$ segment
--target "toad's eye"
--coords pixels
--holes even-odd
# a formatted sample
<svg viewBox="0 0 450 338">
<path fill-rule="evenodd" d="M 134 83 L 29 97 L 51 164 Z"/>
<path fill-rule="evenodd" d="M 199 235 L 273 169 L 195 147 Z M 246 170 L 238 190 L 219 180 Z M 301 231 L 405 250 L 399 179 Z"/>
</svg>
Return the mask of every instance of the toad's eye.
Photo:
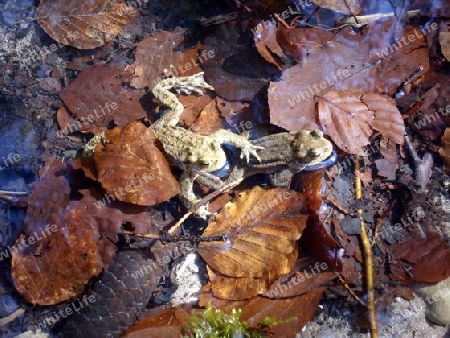
<svg viewBox="0 0 450 338">
<path fill-rule="evenodd" d="M 187 162 L 192 164 L 196 163 L 197 159 L 197 157 L 195 155 L 191 154 L 192 155 L 188 155 L 186 159 Z"/>
<path fill-rule="evenodd" d="M 319 149 L 310 149 L 309 154 L 312 157 L 319 157 L 321 154 L 321 150 Z"/>
</svg>

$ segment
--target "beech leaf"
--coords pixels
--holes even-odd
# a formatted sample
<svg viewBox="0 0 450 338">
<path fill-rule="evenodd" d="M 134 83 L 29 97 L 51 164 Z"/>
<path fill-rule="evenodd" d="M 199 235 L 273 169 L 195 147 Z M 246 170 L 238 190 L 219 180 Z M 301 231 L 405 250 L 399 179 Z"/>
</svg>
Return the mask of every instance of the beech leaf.
<svg viewBox="0 0 450 338">
<path fill-rule="evenodd" d="M 325 129 L 327 133 L 340 149 L 352 154 L 356 154 L 364 156 L 364 151 L 363 147 L 369 144 L 369 138 L 373 133 L 372 128 L 379 131 L 384 137 L 398 144 L 403 144 L 404 140 L 405 128 L 403 120 L 400 113 L 396 107 L 393 99 L 385 95 L 365 93 L 361 91 L 348 91 L 344 92 L 332 91 L 328 91 L 318 102 L 318 115 L 320 123 Z"/>
<path fill-rule="evenodd" d="M 93 155 L 93 164 L 84 164 L 83 168 L 90 177 L 99 181 L 108 194 L 112 195 L 114 199 L 139 205 L 148 206 L 161 203 L 180 193 L 180 187 L 178 182 L 172 174 L 169 166 L 163 154 L 155 145 L 156 139 L 153 131 L 139 122 L 133 122 L 123 127 L 117 127 L 105 133 L 108 144 L 98 144 Z"/>
<path fill-rule="evenodd" d="M 261 321 L 264 317 L 269 317 L 282 319 L 286 319 L 296 317 L 297 320 L 270 327 L 270 331 L 274 337 L 294 337 L 295 333 L 300 332 L 303 326 L 305 325 L 313 318 L 325 288 L 319 288 L 307 293 L 298 296 L 281 299 L 271 299 L 259 296 L 253 298 L 249 300 L 235 301 L 223 300 L 215 298 L 212 293 L 208 292 L 211 284 L 204 287 L 205 292 L 201 293 L 199 299 L 199 305 L 205 307 L 210 303 L 216 308 L 221 309 L 228 314 L 233 309 L 241 309 L 242 313 L 240 319 L 247 322 L 249 328 L 258 328 Z"/>
<path fill-rule="evenodd" d="M 101 127 L 106 128 L 112 122 L 119 126 L 123 126 L 128 123 L 147 116 L 146 110 L 141 103 L 144 94 L 127 90 L 122 87 L 123 78 L 129 75 L 123 69 L 122 65 L 112 63 L 108 65 L 94 65 L 87 68 L 78 74 L 77 78 L 62 90 L 59 94 L 61 98 L 74 116 L 79 120 L 77 124 L 73 125 L 71 129 L 65 130 L 65 134 L 75 131 L 89 130 L 93 127 Z"/>
<path fill-rule="evenodd" d="M 236 299 L 248 298 L 266 291 L 271 282 L 281 275 L 289 272 L 292 268 L 297 256 L 297 242 L 306 224 L 307 216 L 301 213 L 304 203 L 303 195 L 280 188 L 268 190 L 264 190 L 258 186 L 248 191 L 241 192 L 233 202 L 227 203 L 217 216 L 215 222 L 211 223 L 203 234 L 205 236 L 225 236 L 227 241 L 211 241 L 199 243 L 198 251 L 212 270 L 210 274 L 213 281 L 213 289 L 221 298 Z M 266 280 L 251 280 L 262 278 Z M 220 277 L 213 276 L 220 273 Z"/>
<path fill-rule="evenodd" d="M 33 304 L 52 305 L 79 295 L 89 280 L 100 273 L 103 267 L 103 261 L 100 252 L 102 246 L 105 256 L 112 256 L 109 252 L 114 245 L 108 241 L 101 240 L 95 220 L 87 218 L 88 216 L 82 208 L 74 208 L 79 202 L 68 202 L 69 186 L 64 176 L 57 176 L 50 167 L 64 169 L 56 160 L 51 162 L 42 172 L 47 171 L 47 176 L 43 176 L 40 181 L 32 184 L 34 189 L 29 198 L 27 216 L 25 220 L 25 233 L 17 240 L 12 253 L 12 278 L 18 292 L 28 301 Z"/>
<path fill-rule="evenodd" d="M 150 90 L 164 77 L 168 77 L 173 67 L 180 63 L 182 58 L 182 53 L 173 51 L 184 41 L 184 31 L 179 28 L 172 32 L 160 30 L 149 35 L 142 40 L 138 45 L 136 51 L 134 64 L 126 69 L 136 75 L 131 81 L 131 85 L 136 88 L 144 88 L 148 86 Z M 188 75 L 183 73 L 183 76 Z"/>
<path fill-rule="evenodd" d="M 55 40 L 63 44 L 72 46 L 79 49 L 92 49 L 103 45 L 110 41 L 119 34 L 123 26 L 136 16 L 139 12 L 134 8 L 126 5 L 124 0 L 117 0 L 113 1 L 107 0 L 81 1 L 59 0 L 42 0 L 36 10 L 36 17 L 39 23 L 46 33 Z"/>
<path fill-rule="evenodd" d="M 297 28 L 288 34 L 280 29 L 278 34 L 281 46 L 301 62 L 283 72 L 280 82 L 271 82 L 268 91 L 268 98 L 270 110 L 270 122 L 290 131 L 296 131 L 305 129 L 310 130 L 317 128 L 315 111 L 316 97 L 324 96 L 327 91 L 336 90 L 345 91 L 357 89 L 368 92 L 384 92 L 390 95 L 394 94 L 400 84 L 422 65 L 422 69 L 419 76 L 424 76 L 430 69 L 427 43 L 424 35 L 420 30 L 408 25 L 403 29 L 396 29 L 395 20 L 379 20 L 370 24 L 358 35 L 344 29 L 334 36 L 328 32 L 317 30 L 312 32 L 308 29 Z M 404 44 L 405 38 L 414 42 Z M 396 44 L 390 44 L 394 35 Z"/>
</svg>

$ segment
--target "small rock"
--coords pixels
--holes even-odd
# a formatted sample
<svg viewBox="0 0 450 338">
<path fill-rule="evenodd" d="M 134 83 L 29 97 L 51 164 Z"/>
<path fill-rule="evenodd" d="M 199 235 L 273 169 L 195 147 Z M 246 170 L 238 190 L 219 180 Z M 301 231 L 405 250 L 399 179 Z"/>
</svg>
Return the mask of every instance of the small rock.
<svg viewBox="0 0 450 338">
<path fill-rule="evenodd" d="M 436 284 L 420 284 L 415 287 L 415 292 L 425 300 L 426 306 L 426 316 L 429 320 L 441 325 L 450 325 L 450 277 Z"/>
</svg>

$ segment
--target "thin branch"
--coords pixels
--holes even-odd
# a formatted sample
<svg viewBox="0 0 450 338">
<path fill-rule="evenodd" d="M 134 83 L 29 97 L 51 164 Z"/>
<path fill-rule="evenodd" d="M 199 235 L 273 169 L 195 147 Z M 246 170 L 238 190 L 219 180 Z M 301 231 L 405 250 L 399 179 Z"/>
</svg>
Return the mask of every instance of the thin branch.
<svg viewBox="0 0 450 338">
<path fill-rule="evenodd" d="M 359 216 L 361 227 L 361 239 L 363 248 L 366 283 L 368 299 L 367 307 L 368 307 L 369 322 L 371 337 L 373 338 L 377 338 L 378 334 L 376 316 L 374 295 L 373 286 L 373 270 L 372 251 L 372 247 L 369 241 L 368 234 L 367 234 L 363 217 L 362 218 L 363 210 L 361 209 L 356 209 Z M 361 200 L 362 194 L 361 182 L 359 172 L 360 174 L 359 156 L 355 154 L 355 197 L 357 202 Z"/>
</svg>

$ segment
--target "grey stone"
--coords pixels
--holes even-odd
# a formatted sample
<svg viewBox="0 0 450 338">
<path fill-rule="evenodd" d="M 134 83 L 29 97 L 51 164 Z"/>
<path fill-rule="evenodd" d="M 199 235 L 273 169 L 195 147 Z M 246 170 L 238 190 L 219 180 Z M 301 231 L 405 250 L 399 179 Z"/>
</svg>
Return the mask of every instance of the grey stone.
<svg viewBox="0 0 450 338">
<path fill-rule="evenodd" d="M 441 325 L 450 325 L 450 277 L 436 284 L 424 284 L 416 285 L 415 288 L 416 293 L 424 299 L 426 304 L 426 316 L 429 320 Z"/>
</svg>

